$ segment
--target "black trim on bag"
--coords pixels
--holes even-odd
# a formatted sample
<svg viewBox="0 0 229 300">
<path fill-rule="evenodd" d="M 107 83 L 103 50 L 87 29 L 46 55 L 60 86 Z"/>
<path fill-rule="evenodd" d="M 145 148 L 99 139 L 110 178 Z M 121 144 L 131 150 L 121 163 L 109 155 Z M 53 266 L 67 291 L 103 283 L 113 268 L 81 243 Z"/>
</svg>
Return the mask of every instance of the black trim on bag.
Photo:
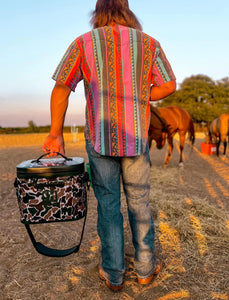
<svg viewBox="0 0 229 300">
<path fill-rule="evenodd" d="M 46 172 L 42 170 L 39 172 L 36 171 L 38 170 L 31 171 L 30 169 L 30 172 L 24 172 L 18 171 L 17 173 L 17 177 L 21 179 L 40 178 L 49 178 L 64 177 L 77 176 L 83 173 L 84 169 L 84 166 L 83 168 L 80 168 L 80 170 L 70 171 L 65 171 L 61 170 L 55 171 L 50 171 L 50 170 Z"/>
</svg>

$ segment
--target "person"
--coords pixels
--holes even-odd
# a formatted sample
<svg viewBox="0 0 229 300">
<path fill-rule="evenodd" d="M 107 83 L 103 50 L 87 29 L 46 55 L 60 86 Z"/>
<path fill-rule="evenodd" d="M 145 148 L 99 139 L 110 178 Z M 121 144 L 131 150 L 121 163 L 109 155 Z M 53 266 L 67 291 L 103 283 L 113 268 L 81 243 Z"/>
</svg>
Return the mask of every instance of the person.
<svg viewBox="0 0 229 300">
<path fill-rule="evenodd" d="M 98 0 L 95 9 L 92 14 L 91 22 L 93 29 L 75 39 L 70 45 L 54 73 L 53 78 L 56 82 L 51 97 L 51 126 L 50 133 L 43 144 L 43 151 L 56 155 L 54 152 L 65 154 L 63 134 L 63 126 L 70 93 L 75 91 L 77 85 L 82 79 L 84 83 L 86 102 L 86 119 L 85 132 L 86 148 L 91 169 L 92 184 L 98 204 L 97 230 L 101 243 L 101 263 L 99 267 L 99 276 L 112 291 L 119 291 L 123 286 L 125 269 L 124 248 L 123 218 L 120 208 L 121 182 L 126 196 L 129 222 L 132 234 L 132 240 L 135 251 L 134 260 L 138 283 L 143 284 L 148 284 L 161 269 L 161 264 L 155 259 L 154 238 L 154 224 L 149 206 L 150 176 L 149 149 L 147 141 L 150 118 L 150 101 L 160 100 L 174 92 L 176 88 L 176 80 L 174 74 L 159 42 L 142 31 L 142 27 L 134 13 L 129 8 L 128 0 Z"/>
</svg>

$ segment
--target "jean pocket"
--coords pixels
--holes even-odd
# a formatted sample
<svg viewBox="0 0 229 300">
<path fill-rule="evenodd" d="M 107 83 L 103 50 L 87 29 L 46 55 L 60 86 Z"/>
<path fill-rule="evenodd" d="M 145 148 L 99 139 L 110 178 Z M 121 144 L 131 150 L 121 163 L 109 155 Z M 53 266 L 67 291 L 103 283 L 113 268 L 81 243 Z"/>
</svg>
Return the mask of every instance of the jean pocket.
<svg viewBox="0 0 229 300">
<path fill-rule="evenodd" d="M 89 156 L 94 157 L 100 158 L 102 156 L 97 152 L 95 151 L 94 147 L 90 141 L 86 141 L 86 149 Z"/>
</svg>

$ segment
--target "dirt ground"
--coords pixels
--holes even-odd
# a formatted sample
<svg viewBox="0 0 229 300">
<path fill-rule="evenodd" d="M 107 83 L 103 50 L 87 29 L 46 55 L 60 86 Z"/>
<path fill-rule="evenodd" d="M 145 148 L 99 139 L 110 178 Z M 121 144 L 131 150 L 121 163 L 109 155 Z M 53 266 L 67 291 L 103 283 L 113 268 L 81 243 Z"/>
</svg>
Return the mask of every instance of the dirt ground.
<svg viewBox="0 0 229 300">
<path fill-rule="evenodd" d="M 155 243 L 156 253 L 164 262 L 164 268 L 151 284 L 143 287 L 138 285 L 132 263 L 133 249 L 124 196 L 122 194 L 122 209 L 124 217 L 126 274 L 123 291 L 116 293 L 111 292 L 98 277 L 98 267 L 100 260 L 100 244 L 96 229 L 96 200 L 91 187 L 89 194 L 88 214 L 83 241 L 79 252 L 63 258 L 53 258 L 40 255 L 34 249 L 23 224 L 20 221 L 17 201 L 13 184 L 16 174 L 16 165 L 25 160 L 36 158 L 41 155 L 41 144 L 30 146 L 11 145 L 10 147 L 0 147 L 0 300 L 25 300 L 100 299 L 104 300 L 109 299 L 153 299 L 158 300 L 191 299 L 195 300 L 214 299 L 229 299 L 229 174 L 229 149 L 225 158 L 202 154 L 200 145 L 204 137 L 198 137 L 193 150 L 186 142 L 184 152 L 184 168 L 178 168 L 178 150 L 176 141 L 171 161 L 167 168 L 162 168 L 166 149 L 158 150 L 154 148 L 150 151 L 152 164 L 151 173 L 151 192 L 150 205 L 155 222 L 156 238 Z M 49 247 L 65 248 L 72 247 L 78 242 L 82 224 L 81 220 L 67 223 L 33 225 L 32 229 L 37 239 Z M 70 142 L 66 143 L 66 155 L 70 157 L 84 157 L 87 162 L 84 144 L 81 140 L 77 143 Z"/>
</svg>

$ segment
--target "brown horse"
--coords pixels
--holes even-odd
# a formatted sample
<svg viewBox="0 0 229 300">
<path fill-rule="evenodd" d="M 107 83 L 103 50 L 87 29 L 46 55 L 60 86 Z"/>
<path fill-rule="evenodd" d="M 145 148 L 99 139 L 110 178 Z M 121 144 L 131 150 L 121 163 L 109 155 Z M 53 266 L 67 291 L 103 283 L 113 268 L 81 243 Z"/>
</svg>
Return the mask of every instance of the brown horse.
<svg viewBox="0 0 229 300">
<path fill-rule="evenodd" d="M 219 149 L 221 141 L 223 142 L 224 146 L 224 150 L 223 154 L 224 156 L 226 155 L 227 141 L 227 136 L 229 136 L 229 114 L 227 113 L 223 113 L 225 114 L 222 114 L 217 118 L 212 121 L 210 125 L 209 132 L 209 136 L 211 143 L 213 137 L 215 144 L 216 142 L 216 153 L 218 157 L 219 155 Z"/>
<path fill-rule="evenodd" d="M 149 149 L 151 146 L 152 140 L 156 140 L 157 148 L 162 149 L 165 143 L 167 137 L 168 145 L 168 152 L 167 156 L 165 160 L 164 166 L 167 166 L 170 160 L 173 149 L 173 138 L 176 133 L 178 133 L 180 138 L 180 155 L 179 166 L 183 166 L 183 156 L 182 156 L 186 133 L 189 132 L 189 137 L 193 146 L 195 139 L 195 135 L 193 123 L 192 119 L 189 114 L 185 109 L 174 106 L 162 107 L 156 108 L 151 105 L 151 118 L 150 125 L 148 133 L 148 137 Z"/>
</svg>

